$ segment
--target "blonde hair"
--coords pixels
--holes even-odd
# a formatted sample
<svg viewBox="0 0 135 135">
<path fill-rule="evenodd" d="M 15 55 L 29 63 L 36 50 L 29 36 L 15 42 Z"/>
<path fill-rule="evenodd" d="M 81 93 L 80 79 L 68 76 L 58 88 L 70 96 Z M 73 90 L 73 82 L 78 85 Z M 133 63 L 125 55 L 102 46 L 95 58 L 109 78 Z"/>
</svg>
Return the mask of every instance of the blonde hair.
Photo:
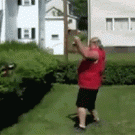
<svg viewBox="0 0 135 135">
<path fill-rule="evenodd" d="M 89 46 L 90 46 L 92 42 L 96 42 L 97 46 L 101 49 L 103 49 L 104 48 L 102 44 L 100 39 L 98 37 L 95 37 L 91 38 L 89 42 Z"/>
</svg>

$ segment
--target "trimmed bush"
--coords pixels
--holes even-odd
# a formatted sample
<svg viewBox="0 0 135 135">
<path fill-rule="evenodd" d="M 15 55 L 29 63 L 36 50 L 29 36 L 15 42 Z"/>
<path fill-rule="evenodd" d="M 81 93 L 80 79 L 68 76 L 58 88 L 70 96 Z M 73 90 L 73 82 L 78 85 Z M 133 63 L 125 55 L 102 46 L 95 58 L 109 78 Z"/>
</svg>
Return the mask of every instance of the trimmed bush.
<svg viewBox="0 0 135 135">
<path fill-rule="evenodd" d="M 135 64 L 133 63 L 121 62 L 117 63 L 113 62 L 107 62 L 106 68 L 105 71 L 106 78 L 104 83 L 102 84 L 107 85 L 130 85 L 135 84 L 135 69 L 134 71 Z M 56 82 L 60 83 L 73 84 L 77 84 L 77 69 L 78 61 L 74 61 L 76 62 L 68 62 L 67 64 L 65 63 L 60 62 L 59 65 L 55 71 L 54 75 L 56 79 Z"/>
<path fill-rule="evenodd" d="M 19 84 L 22 83 L 22 79 L 25 78 L 33 79 L 36 81 L 40 80 L 42 78 L 44 81 L 46 74 L 47 74 L 51 73 L 57 66 L 57 61 L 54 56 L 50 54 L 45 50 L 40 49 L 36 44 L 37 43 L 30 42 L 32 43 L 23 44 L 25 43 L 20 43 L 13 41 L 9 42 L 6 42 L 0 45 L 0 51 L 1 49 L 0 58 L 0 66 L 11 63 L 15 63 L 17 66 L 11 76 L 5 77 L 0 76 L 0 83 L 1 85 L 0 92 L 11 92 L 15 91 L 15 87 L 16 88 L 19 90 Z M 45 80 L 46 82 L 48 81 L 46 80 Z M 21 92 L 17 92 L 19 93 Z"/>
<path fill-rule="evenodd" d="M 24 112 L 26 112 L 30 109 L 31 109 L 37 104 L 38 104 L 45 94 L 50 91 L 51 87 L 53 86 L 52 84 L 55 80 L 53 73 L 54 69 L 56 69 L 58 62 L 53 55 L 49 54 L 46 50 L 39 49 L 37 45 L 34 43 L 27 43 L 29 44 L 20 43 L 13 41 L 11 42 L 7 42 L 3 44 L 0 45 L 0 51 L 1 49 L 0 58 L 0 69 L 1 73 L 0 78 L 0 106 L 2 111 L 0 113 L 1 118 L 1 122 L 0 130 L 5 127 L 8 126 L 12 125 L 12 123 L 16 122 L 18 116 Z M 12 69 L 11 63 L 14 63 L 16 66 L 16 68 Z M 6 124 L 1 124 L 5 123 L 6 120 Z"/>
<path fill-rule="evenodd" d="M 82 40 L 80 41 L 85 41 L 83 40 L 87 41 L 88 37 L 88 35 L 87 31 L 80 31 L 82 32 L 78 35 L 77 36 Z"/>
</svg>

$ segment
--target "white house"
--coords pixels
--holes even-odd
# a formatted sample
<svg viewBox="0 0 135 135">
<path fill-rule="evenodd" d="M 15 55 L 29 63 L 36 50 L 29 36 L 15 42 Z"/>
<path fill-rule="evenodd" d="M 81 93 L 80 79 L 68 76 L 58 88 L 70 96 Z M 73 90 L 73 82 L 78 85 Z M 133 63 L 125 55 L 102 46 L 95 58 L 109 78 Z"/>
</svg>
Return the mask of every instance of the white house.
<svg viewBox="0 0 135 135">
<path fill-rule="evenodd" d="M 54 16 L 55 18 L 58 17 L 59 19 L 59 16 L 63 16 L 64 11 L 63 0 L 47 0 L 46 3 L 46 16 Z M 67 9 L 68 21 L 68 25 L 69 29 L 74 30 L 78 29 L 77 28 L 77 17 L 73 15 L 73 6 L 71 2 L 67 1 Z"/>
<path fill-rule="evenodd" d="M 63 6 L 64 8 L 63 1 L 64 0 L 47 0 L 45 6 L 46 11 L 45 20 L 45 43 L 46 47 L 53 50 L 53 54 L 64 54 L 64 14 L 63 16 L 64 11 Z M 77 28 L 77 17 L 73 15 L 72 6 L 70 2 L 68 0 L 67 2 L 67 7 L 68 23 L 69 21 L 68 26 L 70 30 L 76 30 Z"/>
<path fill-rule="evenodd" d="M 56 54 L 63 55 L 64 53 L 64 20 L 63 16 L 56 17 L 50 16 L 46 16 L 45 21 L 45 42 L 46 48 L 52 49 L 53 51 L 54 56 Z"/>
<path fill-rule="evenodd" d="M 58 54 L 63 55 L 64 53 L 64 20 L 63 16 L 45 16 L 45 8 L 48 6 L 45 6 L 45 0 L 0 0 L 0 43 L 7 41 L 15 40 L 16 41 L 28 43 L 26 42 L 35 42 L 42 48 L 48 48 L 52 50 L 53 50 L 53 54 Z"/>
<path fill-rule="evenodd" d="M 45 0 L 0 0 L 0 39 L 1 43 L 7 41 L 16 40 L 20 42 L 28 42 L 33 41 L 37 43 L 39 45 L 44 48 L 45 46 L 45 17 L 44 19 L 45 13 Z"/>
<path fill-rule="evenodd" d="M 89 16 L 91 19 L 91 37 L 97 36 L 101 39 L 104 46 L 107 47 L 112 47 L 110 46 L 117 47 L 115 46 L 124 47 L 128 46 L 132 47 L 135 46 L 135 1 L 133 0 L 91 0 L 91 16 Z"/>
</svg>

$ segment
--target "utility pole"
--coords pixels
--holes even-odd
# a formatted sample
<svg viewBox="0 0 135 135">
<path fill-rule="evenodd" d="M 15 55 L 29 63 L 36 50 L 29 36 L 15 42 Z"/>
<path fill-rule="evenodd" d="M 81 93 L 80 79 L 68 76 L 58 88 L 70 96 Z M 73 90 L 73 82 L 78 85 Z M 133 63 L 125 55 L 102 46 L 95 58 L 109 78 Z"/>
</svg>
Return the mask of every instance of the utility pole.
<svg viewBox="0 0 135 135">
<path fill-rule="evenodd" d="M 68 62 L 68 29 L 67 16 L 67 0 L 63 0 L 64 14 L 64 54 L 66 62 Z"/>
<path fill-rule="evenodd" d="M 91 0 L 87 0 L 88 8 L 88 19 L 87 17 L 88 21 L 88 44 L 89 46 L 89 42 L 91 38 Z"/>
</svg>

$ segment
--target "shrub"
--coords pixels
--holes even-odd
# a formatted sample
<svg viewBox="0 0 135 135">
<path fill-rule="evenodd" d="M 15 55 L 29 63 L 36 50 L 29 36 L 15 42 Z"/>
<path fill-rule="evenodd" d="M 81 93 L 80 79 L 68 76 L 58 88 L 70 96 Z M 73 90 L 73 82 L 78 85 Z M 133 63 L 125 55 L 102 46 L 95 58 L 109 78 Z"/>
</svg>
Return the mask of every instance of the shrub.
<svg viewBox="0 0 135 135">
<path fill-rule="evenodd" d="M 88 37 L 87 31 L 81 31 L 81 33 L 77 35 L 81 40 L 81 41 L 85 41 L 83 40 L 87 41 Z"/>
<path fill-rule="evenodd" d="M 8 87 L 8 92 L 11 91 L 11 92 L 15 90 L 14 88 L 17 87 L 19 87 L 18 84 L 21 83 L 23 78 L 32 78 L 38 80 L 42 78 L 43 79 L 45 79 L 45 75 L 53 71 L 57 66 L 57 61 L 54 56 L 38 48 L 36 44 L 34 43 L 27 43 L 29 44 L 20 43 L 13 41 L 11 42 L 7 42 L 3 44 L 1 44 L 0 49 L 1 50 L 0 57 L 0 61 L 1 65 L 0 66 L 7 63 L 15 63 L 17 66 L 12 76 L 6 77 L 0 77 L 0 81 L 1 87 L 0 91 L 6 91 Z"/>
<path fill-rule="evenodd" d="M 133 63 L 128 64 L 126 63 L 121 62 L 117 63 L 113 62 L 108 62 L 106 66 L 105 72 L 106 78 L 104 83 L 102 84 L 107 85 L 128 85 L 135 84 L 135 69 L 134 71 L 135 64 Z M 74 62 L 68 62 L 67 64 L 65 63 L 59 63 L 59 65 L 55 71 L 54 75 L 56 79 L 56 82 L 61 83 L 73 84 L 77 84 L 77 66 L 78 62 L 76 61 Z"/>
<path fill-rule="evenodd" d="M 18 116 L 24 112 L 26 112 L 40 102 L 40 101 L 47 92 L 49 92 L 52 86 L 52 82 L 54 81 L 53 72 L 52 74 L 53 70 L 57 67 L 57 61 L 54 56 L 50 54 L 45 50 L 40 49 L 34 44 L 36 43 L 27 43 L 29 44 L 18 43 L 14 41 L 11 42 L 7 42 L 3 44 L 0 45 L 0 51 L 1 49 L 0 58 L 0 69 L 1 73 L 0 78 L 0 101 L 1 113 L 0 111 L 1 117 L 1 125 L 4 127 L 7 125 L 12 125 L 13 121 L 18 118 L 16 117 Z M 15 63 L 16 67 L 15 69 L 11 68 L 11 63 Z M 6 125 L 2 123 L 5 123 L 6 120 L 10 122 L 6 122 Z"/>
</svg>

